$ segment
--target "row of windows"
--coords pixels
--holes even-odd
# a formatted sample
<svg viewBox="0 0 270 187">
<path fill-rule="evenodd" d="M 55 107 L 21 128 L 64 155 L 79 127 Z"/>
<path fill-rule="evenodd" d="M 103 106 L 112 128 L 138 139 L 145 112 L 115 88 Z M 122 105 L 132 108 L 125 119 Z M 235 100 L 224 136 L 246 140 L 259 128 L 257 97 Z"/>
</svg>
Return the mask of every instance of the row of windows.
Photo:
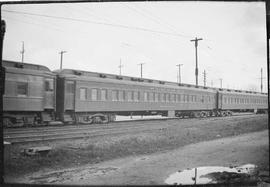
<svg viewBox="0 0 270 187">
<path fill-rule="evenodd" d="M 257 99 L 253 98 L 255 99 L 249 98 L 251 99 L 247 98 L 240 98 L 228 97 L 224 97 L 223 100 L 224 104 L 243 104 L 254 103 L 258 104 L 261 103 L 259 104 L 267 103 L 267 99 Z"/>
<path fill-rule="evenodd" d="M 28 83 L 26 82 L 19 82 L 15 83 L 17 84 L 17 95 L 20 96 L 27 96 L 28 94 Z M 46 82 L 45 80 L 44 90 L 47 91 L 53 91 L 54 89 L 53 85 L 53 81 L 51 80 L 49 81 L 48 79 Z"/>
<path fill-rule="evenodd" d="M 132 91 L 116 90 L 112 90 L 111 93 L 111 100 L 114 101 L 132 101 L 137 102 L 142 99 L 145 102 L 189 102 L 193 103 L 197 102 L 208 103 L 212 102 L 215 98 L 208 96 L 202 96 L 183 94 L 174 94 L 164 93 L 148 92 L 144 92 L 142 96 L 144 98 L 140 98 L 141 96 L 139 91 Z M 100 89 L 92 88 L 94 89 L 90 89 L 90 95 L 89 93 L 90 100 L 95 101 L 99 100 L 104 101 L 108 100 L 108 90 L 106 89 Z M 80 100 L 86 100 L 88 99 L 87 88 L 80 88 L 80 92 L 79 95 Z"/>
</svg>

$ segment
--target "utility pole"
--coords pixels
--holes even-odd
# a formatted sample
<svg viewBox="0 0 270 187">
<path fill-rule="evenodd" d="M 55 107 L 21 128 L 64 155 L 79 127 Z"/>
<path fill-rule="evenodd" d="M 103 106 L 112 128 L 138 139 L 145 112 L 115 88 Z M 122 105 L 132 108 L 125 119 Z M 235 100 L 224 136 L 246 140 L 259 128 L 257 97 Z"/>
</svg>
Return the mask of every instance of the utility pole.
<svg viewBox="0 0 270 187">
<path fill-rule="evenodd" d="M 220 88 L 222 88 L 222 80 L 224 79 L 220 78 Z"/>
<path fill-rule="evenodd" d="M 62 70 L 62 64 L 63 58 L 63 54 L 67 52 L 68 51 L 61 51 L 59 52 L 60 56 L 60 70 Z"/>
<path fill-rule="evenodd" d="M 263 76 L 262 78 L 263 74 L 263 69 L 261 67 L 261 94 L 263 91 Z"/>
<path fill-rule="evenodd" d="M 142 77 L 142 68 L 145 63 L 139 63 L 141 64 L 137 64 L 141 66 L 141 79 Z"/>
<path fill-rule="evenodd" d="M 213 87 L 213 80 L 211 80 L 211 87 Z"/>
<path fill-rule="evenodd" d="M 23 64 L 24 60 L 24 55 L 25 51 L 24 46 L 24 41 L 22 41 L 22 50 L 20 52 L 22 56 L 22 59 L 21 61 Z"/>
<path fill-rule="evenodd" d="M 179 64 L 175 65 L 178 66 L 179 72 L 179 84 L 181 84 L 181 66 L 183 66 L 183 64 Z"/>
<path fill-rule="evenodd" d="M 198 86 L 198 60 L 197 51 L 198 41 L 203 39 L 201 38 L 197 38 L 197 36 L 194 40 L 190 40 L 191 42 L 195 42 L 195 51 L 196 65 L 195 71 L 196 81 L 196 86 Z"/>
<path fill-rule="evenodd" d="M 205 69 L 203 73 L 204 81 L 204 87 L 206 87 L 206 73 Z"/>
<path fill-rule="evenodd" d="M 121 57 L 120 59 L 120 65 L 118 66 L 119 68 L 119 75 L 121 75 L 121 69 L 123 66 L 121 63 Z"/>
</svg>

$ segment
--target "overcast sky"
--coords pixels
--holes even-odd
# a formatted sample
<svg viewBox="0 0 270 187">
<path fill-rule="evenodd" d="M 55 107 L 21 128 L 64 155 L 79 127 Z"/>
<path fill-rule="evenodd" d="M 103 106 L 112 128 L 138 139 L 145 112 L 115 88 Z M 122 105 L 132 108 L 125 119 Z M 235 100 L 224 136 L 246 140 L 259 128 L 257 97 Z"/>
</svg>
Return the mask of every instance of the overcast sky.
<svg viewBox="0 0 270 187">
<path fill-rule="evenodd" d="M 7 26 L 4 42 L 3 58 L 7 60 L 21 61 L 22 40 L 25 44 L 24 62 L 44 65 L 52 70 L 59 69 L 60 63 L 60 50 L 68 51 L 64 54 L 63 63 L 63 68 L 75 69 L 106 73 L 119 74 L 119 68 L 120 58 L 123 65 L 122 71 L 123 75 L 140 77 L 139 63 L 143 63 L 143 77 L 177 82 L 177 70 L 176 64 L 184 64 L 181 68 L 181 78 L 183 83 L 195 84 L 195 51 L 194 42 L 189 41 L 196 37 L 203 38 L 198 44 L 199 85 L 203 85 L 203 71 L 206 71 L 207 86 L 220 86 L 220 78 L 223 78 L 223 87 L 228 88 L 260 91 L 260 69 L 263 67 L 264 89 L 266 93 L 267 76 L 266 21 L 265 2 L 121 2 L 117 3 L 92 3 L 29 5 L 6 5 L 2 7 L 2 14 Z"/>
</svg>

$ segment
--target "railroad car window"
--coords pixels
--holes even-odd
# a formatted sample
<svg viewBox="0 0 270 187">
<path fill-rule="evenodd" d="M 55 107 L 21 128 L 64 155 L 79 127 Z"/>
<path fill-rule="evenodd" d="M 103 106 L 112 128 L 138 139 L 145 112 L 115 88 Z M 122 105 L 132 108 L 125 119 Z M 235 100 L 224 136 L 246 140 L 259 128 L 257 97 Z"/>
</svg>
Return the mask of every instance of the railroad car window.
<svg viewBox="0 0 270 187">
<path fill-rule="evenodd" d="M 54 90 L 53 85 L 53 80 L 46 80 L 45 83 L 45 91 L 53 91 Z"/>
<path fill-rule="evenodd" d="M 189 102 L 189 95 L 186 95 L 186 102 Z"/>
<path fill-rule="evenodd" d="M 72 83 L 67 83 L 66 85 L 66 89 L 67 93 L 74 93 L 74 84 Z"/>
<path fill-rule="evenodd" d="M 154 93 L 154 101 L 157 102 L 158 102 L 159 98 L 159 94 L 158 93 Z"/>
<path fill-rule="evenodd" d="M 101 91 L 101 99 L 102 101 L 106 101 L 107 99 L 107 90 L 103 89 Z"/>
<path fill-rule="evenodd" d="M 224 98 L 224 102 L 226 105 L 227 101 L 226 97 L 224 97 Z"/>
<path fill-rule="evenodd" d="M 87 89 L 85 88 L 80 88 L 80 100 L 86 100 L 87 98 Z"/>
<path fill-rule="evenodd" d="M 133 95 L 134 101 L 139 101 L 139 92 L 135 91 L 134 90 Z"/>
<path fill-rule="evenodd" d="M 192 102 L 192 95 L 189 95 L 189 101 Z"/>
<path fill-rule="evenodd" d="M 208 98 L 209 104 L 211 101 L 211 99 L 209 95 Z"/>
<path fill-rule="evenodd" d="M 155 93 L 151 92 L 147 95 L 149 96 L 149 101 L 153 101 L 154 99 L 154 94 Z"/>
<path fill-rule="evenodd" d="M 160 96 L 161 102 L 164 102 L 165 100 L 165 94 L 161 93 Z"/>
<path fill-rule="evenodd" d="M 118 97 L 119 101 L 123 101 L 124 99 L 124 91 L 120 90 L 118 93 Z"/>
<path fill-rule="evenodd" d="M 92 100 L 96 101 L 97 99 L 97 89 L 91 89 L 91 100 Z"/>
<path fill-rule="evenodd" d="M 174 102 L 175 102 L 175 94 L 172 94 L 171 97 L 171 101 Z"/>
<path fill-rule="evenodd" d="M 144 100 L 145 102 L 148 101 L 148 93 L 146 92 L 144 92 Z"/>
<path fill-rule="evenodd" d="M 27 96 L 28 87 L 28 83 L 21 82 L 17 82 L 17 95 L 22 96 Z"/>
<path fill-rule="evenodd" d="M 181 96 L 182 95 L 178 94 L 178 102 L 181 102 Z"/>
<path fill-rule="evenodd" d="M 132 94 L 132 92 L 131 91 L 127 91 L 127 101 L 133 101 Z"/>
<path fill-rule="evenodd" d="M 169 102 L 170 100 L 170 94 L 166 93 L 165 96 L 166 94 L 166 102 Z"/>
<path fill-rule="evenodd" d="M 118 95 L 117 90 L 112 90 L 112 101 L 117 101 L 118 99 Z"/>
<path fill-rule="evenodd" d="M 204 102 L 204 96 L 202 96 L 202 100 L 200 101 Z"/>
</svg>

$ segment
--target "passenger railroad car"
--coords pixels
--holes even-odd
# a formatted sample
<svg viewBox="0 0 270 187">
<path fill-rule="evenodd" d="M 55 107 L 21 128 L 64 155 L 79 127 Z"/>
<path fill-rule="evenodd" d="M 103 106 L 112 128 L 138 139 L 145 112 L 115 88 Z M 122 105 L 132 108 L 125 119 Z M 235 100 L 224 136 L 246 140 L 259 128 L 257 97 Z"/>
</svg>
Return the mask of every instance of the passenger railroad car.
<svg viewBox="0 0 270 187">
<path fill-rule="evenodd" d="M 3 66 L 6 70 L 5 79 L 5 88 L 3 98 L 3 116 L 4 126 L 12 126 L 33 125 L 45 123 L 49 123 L 54 120 L 55 103 L 56 97 L 55 90 L 55 86 L 56 77 L 47 67 L 39 65 L 23 63 L 16 62 L 10 61 L 3 61 Z"/>
</svg>

